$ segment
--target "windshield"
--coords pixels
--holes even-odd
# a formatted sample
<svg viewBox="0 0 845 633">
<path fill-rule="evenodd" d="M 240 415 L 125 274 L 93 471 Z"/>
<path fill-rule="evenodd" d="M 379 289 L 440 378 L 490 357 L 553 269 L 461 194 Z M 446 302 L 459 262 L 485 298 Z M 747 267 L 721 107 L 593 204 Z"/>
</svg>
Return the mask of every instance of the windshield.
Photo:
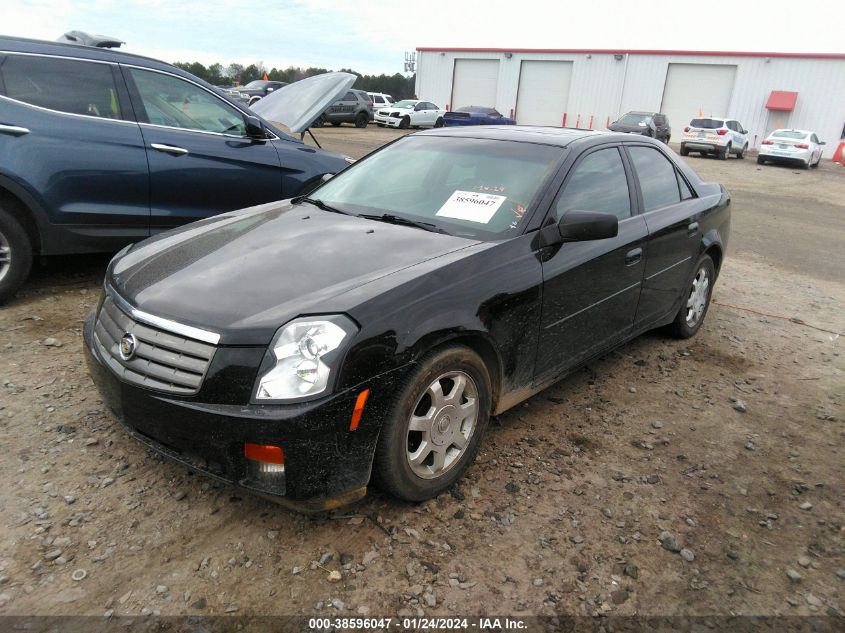
<svg viewBox="0 0 845 633">
<path fill-rule="evenodd" d="M 552 170 L 563 152 L 562 148 L 521 142 L 451 137 L 419 136 L 404 138 L 363 160 L 334 177 L 310 196 L 347 213 L 374 215 L 390 214 L 420 222 L 427 222 L 451 234 L 480 239 L 496 239 L 515 234 L 546 177 Z"/>
<path fill-rule="evenodd" d="M 398 108 L 413 108 L 417 102 L 413 100 L 402 100 L 392 104 Z"/>
<path fill-rule="evenodd" d="M 619 119 L 618 123 L 622 125 L 635 126 L 641 124 L 641 123 L 645 125 L 651 117 L 651 115 L 646 113 L 627 113 Z"/>
<path fill-rule="evenodd" d="M 262 88 L 267 85 L 270 81 L 260 80 L 255 80 L 250 82 L 243 87 L 246 89 L 255 89 Z"/>
<path fill-rule="evenodd" d="M 709 129 L 717 129 L 722 128 L 724 124 L 724 120 L 720 120 L 705 118 L 696 118 L 691 121 L 690 126 L 698 128 Z"/>
<path fill-rule="evenodd" d="M 803 132 L 791 130 L 777 130 L 771 134 L 775 137 L 780 137 L 794 139 L 805 139 L 808 135 Z"/>
</svg>

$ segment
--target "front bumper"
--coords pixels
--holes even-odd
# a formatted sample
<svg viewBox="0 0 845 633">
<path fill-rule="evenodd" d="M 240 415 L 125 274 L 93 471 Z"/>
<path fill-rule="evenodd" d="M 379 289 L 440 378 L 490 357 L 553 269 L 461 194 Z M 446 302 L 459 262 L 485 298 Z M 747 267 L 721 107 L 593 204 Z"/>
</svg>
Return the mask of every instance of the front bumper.
<svg viewBox="0 0 845 633">
<path fill-rule="evenodd" d="M 171 396 L 121 381 L 102 361 L 93 344 L 94 311 L 84 324 L 84 348 L 89 371 L 106 404 L 133 437 L 163 455 L 194 470 L 245 489 L 300 511 L 313 512 L 329 510 L 358 500 L 366 494 L 378 432 L 387 407 L 397 371 L 381 375 L 369 382 L 315 401 L 286 405 L 218 404 Z M 285 457 L 284 472 L 259 474 L 256 464 L 243 456 L 245 443 L 270 444 L 282 447 Z M 357 395 L 366 388 L 372 389 L 358 428 L 351 432 L 350 422 Z"/>
<path fill-rule="evenodd" d="M 374 120 L 377 125 L 381 125 L 389 127 L 394 127 L 398 128 L 402 120 L 401 116 L 399 118 L 387 116 L 383 116 L 376 114 Z"/>
</svg>

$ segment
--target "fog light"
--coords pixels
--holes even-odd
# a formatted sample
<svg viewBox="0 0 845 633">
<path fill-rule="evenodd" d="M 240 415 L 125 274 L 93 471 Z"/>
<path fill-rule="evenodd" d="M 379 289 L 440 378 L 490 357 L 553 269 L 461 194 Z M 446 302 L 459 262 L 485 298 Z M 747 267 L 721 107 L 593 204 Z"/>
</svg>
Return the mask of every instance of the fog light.
<svg viewBox="0 0 845 633">
<path fill-rule="evenodd" d="M 284 454 L 282 448 L 274 445 L 265 445 L 246 443 L 244 446 L 244 456 L 248 459 L 256 463 L 258 472 L 262 474 L 275 474 L 284 473 Z"/>
</svg>

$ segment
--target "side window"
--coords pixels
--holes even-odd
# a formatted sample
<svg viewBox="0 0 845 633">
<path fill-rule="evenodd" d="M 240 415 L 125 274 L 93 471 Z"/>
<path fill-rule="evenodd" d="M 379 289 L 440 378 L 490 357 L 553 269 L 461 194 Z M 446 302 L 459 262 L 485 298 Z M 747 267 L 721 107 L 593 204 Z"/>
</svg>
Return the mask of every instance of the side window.
<svg viewBox="0 0 845 633">
<path fill-rule="evenodd" d="M 645 212 L 680 202 L 680 197 L 678 181 L 674 165 L 659 151 L 650 147 L 634 146 L 628 148 L 641 188 Z"/>
<path fill-rule="evenodd" d="M 30 104 L 67 113 L 112 119 L 121 119 L 122 115 L 114 82 L 111 65 L 86 61 L 24 55 L 8 55 L 0 68 L 5 86 L 5 96 Z"/>
<path fill-rule="evenodd" d="M 559 220 L 569 211 L 576 210 L 612 213 L 620 220 L 629 217 L 631 213 L 628 184 L 623 164 L 618 149 L 610 148 L 593 152 L 581 160 L 575 167 L 556 203 L 553 210 L 555 221 Z"/>
<path fill-rule="evenodd" d="M 376 94 L 373 98 L 374 103 L 379 104 L 384 104 L 385 102 L 382 96 Z"/>
<path fill-rule="evenodd" d="M 819 140 L 816 134 L 812 134 L 811 139 L 812 142 L 815 143 L 819 143 Z"/>
<path fill-rule="evenodd" d="M 680 173 L 676 172 L 677 177 L 681 196 L 681 200 L 687 200 L 695 197 L 684 179 Z"/>
<path fill-rule="evenodd" d="M 146 115 L 146 122 L 157 125 L 241 136 L 246 135 L 243 115 L 236 109 L 199 87 L 187 81 L 165 74 L 134 68 L 129 68 L 130 73 L 137 87 Z"/>
<path fill-rule="evenodd" d="M 342 100 L 345 101 L 358 101 L 357 97 L 354 92 L 348 91 Z"/>
</svg>

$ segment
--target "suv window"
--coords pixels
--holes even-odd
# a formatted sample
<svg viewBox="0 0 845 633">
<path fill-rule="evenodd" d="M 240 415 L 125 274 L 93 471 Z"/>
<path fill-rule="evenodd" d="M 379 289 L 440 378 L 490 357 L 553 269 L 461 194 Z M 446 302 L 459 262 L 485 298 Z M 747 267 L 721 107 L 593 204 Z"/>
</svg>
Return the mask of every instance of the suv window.
<svg viewBox="0 0 845 633">
<path fill-rule="evenodd" d="M 67 113 L 113 119 L 121 119 L 122 115 L 114 82 L 111 66 L 107 64 L 47 57 L 23 55 L 8 55 L 0 68 L 0 72 L 5 88 L 4 95 L 26 103 Z"/>
<path fill-rule="evenodd" d="M 722 127 L 725 121 L 716 119 L 702 118 L 696 118 L 691 120 L 690 125 L 692 127 L 700 128 L 705 129 L 718 129 Z"/>
<path fill-rule="evenodd" d="M 674 165 L 659 151 L 650 147 L 634 146 L 628 149 L 638 177 L 643 198 L 644 209 L 646 212 L 680 202 L 680 197 L 678 179 Z"/>
<path fill-rule="evenodd" d="M 345 95 L 342 100 L 343 101 L 358 101 L 356 94 L 351 91 L 350 91 L 345 94 Z"/>
<path fill-rule="evenodd" d="M 619 151 L 616 147 L 596 151 L 588 155 L 577 164 L 554 208 L 554 219 L 558 220 L 569 211 L 576 210 L 612 213 L 620 220 L 631 216 L 630 200 L 627 179 Z"/>
<path fill-rule="evenodd" d="M 382 96 L 378 95 L 374 95 L 373 94 L 372 99 L 375 104 L 384 104 L 385 102 L 384 98 Z"/>
<path fill-rule="evenodd" d="M 665 125 L 666 121 L 664 116 L 662 115 L 655 115 L 653 118 L 655 124 L 658 125 Z"/>
<path fill-rule="evenodd" d="M 247 136 L 243 116 L 238 110 L 199 87 L 189 82 L 170 75 L 130 67 L 130 73 L 137 87 L 146 116 L 144 122 L 164 126 L 242 136 Z"/>
</svg>

